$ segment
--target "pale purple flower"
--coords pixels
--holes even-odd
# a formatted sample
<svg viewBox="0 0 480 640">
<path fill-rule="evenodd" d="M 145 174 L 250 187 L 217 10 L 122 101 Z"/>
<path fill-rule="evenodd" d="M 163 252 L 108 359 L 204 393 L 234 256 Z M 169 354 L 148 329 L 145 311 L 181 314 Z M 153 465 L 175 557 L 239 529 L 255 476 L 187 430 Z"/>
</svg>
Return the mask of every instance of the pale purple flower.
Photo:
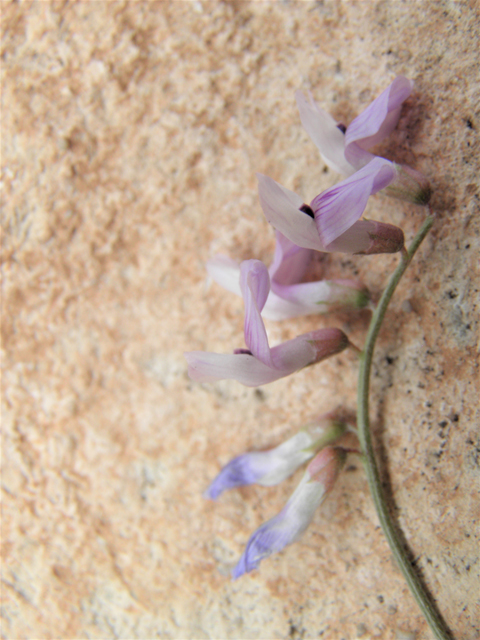
<svg viewBox="0 0 480 640">
<path fill-rule="evenodd" d="M 332 488 L 344 464 L 347 452 L 341 448 L 334 448 L 329 446 L 321 450 L 309 464 L 303 478 L 281 512 L 263 525 L 253 534 L 247 544 L 244 552 L 232 573 L 234 580 L 257 568 L 260 562 L 272 554 L 280 551 L 285 547 L 299 539 L 310 523 L 318 506 L 323 502 Z"/>
<path fill-rule="evenodd" d="M 265 451 L 248 452 L 233 459 L 221 470 L 204 494 L 207 498 L 216 499 L 223 491 L 256 483 L 266 487 L 278 484 L 287 478 L 305 462 L 313 457 L 318 450 L 336 441 L 345 434 L 348 427 L 346 423 L 334 417 L 333 412 L 319 417 L 314 423 L 308 424 L 292 437 L 276 447 Z"/>
<path fill-rule="evenodd" d="M 373 157 L 373 159 L 349 177 L 315 197 L 310 205 L 314 213 L 316 226 L 320 237 L 324 243 L 328 244 L 333 242 L 349 230 L 362 216 L 370 196 L 387 187 L 395 180 L 397 173 L 394 163 L 379 157 Z"/>
<path fill-rule="evenodd" d="M 370 193 L 377 190 L 388 181 L 390 168 L 386 165 L 378 171 L 365 175 L 365 170 L 369 167 L 378 168 L 377 161 L 383 162 L 381 158 L 376 159 L 342 183 L 322 193 L 313 200 L 310 206 L 305 204 L 298 195 L 282 186 L 270 178 L 261 174 L 257 174 L 261 206 L 267 219 L 272 225 L 292 242 L 301 247 L 318 251 L 360 254 L 393 253 L 401 250 L 404 245 L 403 231 L 394 225 L 368 220 L 357 220 L 362 214 Z M 326 237 L 319 229 L 320 224 L 318 219 L 321 215 L 325 209 L 327 226 Z"/>
<path fill-rule="evenodd" d="M 312 140 L 319 150 L 323 160 L 333 170 L 348 176 L 361 168 L 375 157 L 367 150 L 380 142 L 391 133 L 397 124 L 403 103 L 410 95 L 414 84 L 403 76 L 398 76 L 369 106 L 346 127 L 335 121 L 333 117 L 318 106 L 309 93 L 309 102 L 299 90 L 295 95 L 302 124 Z"/>
<path fill-rule="evenodd" d="M 264 323 L 261 316 L 261 312 L 266 302 L 270 289 L 270 281 L 268 271 L 264 264 L 257 260 L 248 260 L 241 264 L 240 285 L 245 305 L 245 315 L 244 332 L 247 349 L 238 349 L 231 355 L 197 351 L 185 353 L 190 377 L 194 380 L 202 382 L 210 382 L 222 379 L 234 379 L 247 386 L 257 386 L 271 382 L 340 352 L 348 346 L 349 340 L 341 330 L 335 328 L 321 329 L 304 334 L 274 347 L 270 348 Z"/>
<path fill-rule="evenodd" d="M 360 281 L 341 279 L 323 280 L 305 283 L 299 282 L 304 276 L 313 254 L 312 250 L 299 247 L 276 230 L 276 244 L 273 262 L 269 268 L 270 282 L 271 287 L 264 307 L 261 313 L 264 318 L 275 320 L 281 320 L 304 315 L 325 313 L 339 307 L 350 307 L 363 308 L 368 304 L 369 296 L 367 288 Z M 219 255 L 208 261 L 206 266 L 209 274 L 216 282 L 228 290 L 238 295 L 242 295 L 240 284 L 240 264 L 227 257 Z"/>
</svg>

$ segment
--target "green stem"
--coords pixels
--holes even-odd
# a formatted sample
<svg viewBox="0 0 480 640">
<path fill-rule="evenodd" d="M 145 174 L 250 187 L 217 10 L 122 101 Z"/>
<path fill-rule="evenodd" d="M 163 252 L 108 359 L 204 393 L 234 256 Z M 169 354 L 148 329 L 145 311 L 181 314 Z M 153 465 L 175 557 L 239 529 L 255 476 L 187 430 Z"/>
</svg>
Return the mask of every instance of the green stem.
<svg viewBox="0 0 480 640">
<path fill-rule="evenodd" d="M 397 286 L 410 261 L 433 224 L 433 217 L 429 216 L 415 237 L 409 249 L 402 254 L 402 260 L 393 274 L 372 317 L 360 365 L 358 391 L 358 413 L 357 417 L 358 433 L 364 458 L 366 473 L 370 489 L 381 525 L 397 563 L 403 574 L 411 591 L 437 640 L 451 640 L 451 637 L 442 618 L 417 572 L 413 567 L 401 535 L 390 514 L 382 487 L 380 476 L 373 449 L 369 424 L 369 394 L 371 363 L 376 340 L 382 324 L 388 305 Z"/>
</svg>

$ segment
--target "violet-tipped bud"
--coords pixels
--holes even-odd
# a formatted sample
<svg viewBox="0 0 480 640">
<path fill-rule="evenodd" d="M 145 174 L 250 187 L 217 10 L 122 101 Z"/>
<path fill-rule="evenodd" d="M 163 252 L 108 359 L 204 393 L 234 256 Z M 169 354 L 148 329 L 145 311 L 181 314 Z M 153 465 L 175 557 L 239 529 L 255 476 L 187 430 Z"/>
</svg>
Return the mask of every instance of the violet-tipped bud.
<svg viewBox="0 0 480 640">
<path fill-rule="evenodd" d="M 301 481 L 281 512 L 276 516 L 261 526 L 251 537 L 242 556 L 232 573 L 232 577 L 236 579 L 246 573 L 256 569 L 262 560 L 297 540 L 303 533 L 310 523 L 318 506 L 322 503 L 332 489 L 345 461 L 347 452 L 340 448 L 326 447 L 311 461 Z"/>
<path fill-rule="evenodd" d="M 302 464 L 310 459 L 322 448 L 335 442 L 344 436 L 348 427 L 346 423 L 336 418 L 333 412 L 321 416 L 314 422 L 308 424 L 292 437 L 274 448 L 268 450 L 248 452 L 232 459 L 218 474 L 204 494 L 205 498 L 216 499 L 226 490 L 255 483 L 264 486 L 270 486 L 278 484 L 286 479 L 299 468 Z"/>
</svg>

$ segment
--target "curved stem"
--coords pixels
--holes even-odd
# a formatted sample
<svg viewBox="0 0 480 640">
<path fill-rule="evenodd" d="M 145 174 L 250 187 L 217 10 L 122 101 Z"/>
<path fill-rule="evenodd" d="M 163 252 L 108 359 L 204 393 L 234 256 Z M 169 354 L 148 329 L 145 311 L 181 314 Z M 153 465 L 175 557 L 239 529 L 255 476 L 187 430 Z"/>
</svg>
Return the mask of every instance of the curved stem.
<svg viewBox="0 0 480 640">
<path fill-rule="evenodd" d="M 371 363 L 376 340 L 382 324 L 387 308 L 395 289 L 413 256 L 430 229 L 434 220 L 430 215 L 424 223 L 407 251 L 403 252 L 401 261 L 391 278 L 372 317 L 367 336 L 359 371 L 357 423 L 358 427 L 358 434 L 364 458 L 366 473 L 370 489 L 381 525 L 397 563 L 403 574 L 411 591 L 437 640 L 450 640 L 451 636 L 442 618 L 417 572 L 414 568 L 403 543 L 401 535 L 390 514 L 382 486 L 379 472 L 374 453 L 369 425 L 369 392 Z"/>
</svg>

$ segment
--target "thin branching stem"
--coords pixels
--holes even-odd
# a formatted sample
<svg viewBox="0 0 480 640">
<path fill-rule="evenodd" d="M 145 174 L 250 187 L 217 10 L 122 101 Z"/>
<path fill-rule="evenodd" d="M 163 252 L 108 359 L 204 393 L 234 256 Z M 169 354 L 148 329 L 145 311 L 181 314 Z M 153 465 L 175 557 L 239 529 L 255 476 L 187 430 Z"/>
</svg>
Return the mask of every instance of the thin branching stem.
<svg viewBox="0 0 480 640">
<path fill-rule="evenodd" d="M 366 473 L 370 489 L 381 525 L 397 563 L 403 574 L 413 595 L 437 640 L 451 640 L 451 636 L 435 604 L 426 589 L 417 571 L 413 566 L 407 550 L 404 545 L 402 536 L 389 511 L 373 449 L 369 421 L 369 395 L 371 364 L 375 345 L 389 302 L 399 282 L 409 263 L 433 224 L 434 218 L 430 215 L 421 227 L 408 250 L 402 252 L 401 261 L 391 278 L 372 316 L 360 365 L 358 391 L 358 412 L 357 416 L 358 434 L 361 445 Z"/>
</svg>

